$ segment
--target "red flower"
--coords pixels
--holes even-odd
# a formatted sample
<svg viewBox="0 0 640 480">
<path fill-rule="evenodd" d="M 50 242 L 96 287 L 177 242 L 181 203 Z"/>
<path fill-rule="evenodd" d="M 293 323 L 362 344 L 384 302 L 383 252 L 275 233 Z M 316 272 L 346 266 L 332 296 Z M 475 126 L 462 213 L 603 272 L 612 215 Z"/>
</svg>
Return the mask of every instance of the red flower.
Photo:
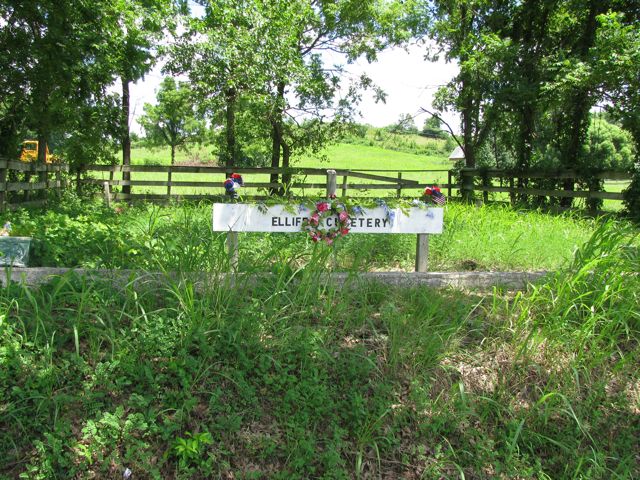
<svg viewBox="0 0 640 480">
<path fill-rule="evenodd" d="M 342 230 L 341 228 L 341 233 L 343 236 L 348 234 L 349 232 L 349 228 L 343 228 Z"/>
<path fill-rule="evenodd" d="M 433 191 L 431 187 L 426 187 L 423 193 L 423 195 L 432 195 Z"/>
<path fill-rule="evenodd" d="M 319 212 L 324 212 L 328 210 L 329 210 L 329 204 L 326 202 L 320 202 L 316 205 L 318 213 Z"/>
<path fill-rule="evenodd" d="M 347 212 L 343 211 L 339 213 L 339 218 L 340 222 L 344 222 L 348 220 L 349 218 L 349 216 Z"/>
</svg>

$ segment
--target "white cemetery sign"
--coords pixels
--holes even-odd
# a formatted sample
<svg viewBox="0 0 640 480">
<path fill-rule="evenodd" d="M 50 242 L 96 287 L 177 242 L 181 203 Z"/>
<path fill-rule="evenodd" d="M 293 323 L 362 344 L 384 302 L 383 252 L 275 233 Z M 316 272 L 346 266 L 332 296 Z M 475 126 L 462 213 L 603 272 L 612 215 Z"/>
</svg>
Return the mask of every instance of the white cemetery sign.
<svg viewBox="0 0 640 480">
<path fill-rule="evenodd" d="M 300 232 L 304 219 L 308 218 L 313 212 L 304 206 L 295 206 L 293 213 L 290 207 L 286 208 L 282 205 L 262 206 L 247 204 L 213 204 L 213 231 L 242 232 Z M 390 209 L 396 215 L 389 215 L 384 207 L 362 208 L 362 215 L 350 215 L 350 233 L 393 233 L 416 234 L 437 234 L 442 233 L 443 223 L 443 209 L 430 207 L 426 208 L 414 207 L 407 209 L 405 214 L 400 208 Z M 320 222 L 319 228 L 330 228 L 336 226 L 338 221 L 337 216 L 330 216 Z M 389 219 L 393 216 L 393 222 Z"/>
</svg>

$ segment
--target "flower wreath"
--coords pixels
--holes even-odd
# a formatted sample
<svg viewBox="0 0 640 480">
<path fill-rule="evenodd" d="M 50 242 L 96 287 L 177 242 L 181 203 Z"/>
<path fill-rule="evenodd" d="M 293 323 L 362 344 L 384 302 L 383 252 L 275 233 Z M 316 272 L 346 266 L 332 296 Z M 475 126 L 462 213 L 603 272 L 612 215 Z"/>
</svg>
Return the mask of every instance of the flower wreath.
<svg viewBox="0 0 640 480">
<path fill-rule="evenodd" d="M 314 242 L 325 241 L 327 245 L 331 245 L 338 237 L 347 235 L 350 230 L 350 216 L 346 206 L 342 203 L 333 203 L 333 198 L 327 201 L 322 201 L 315 204 L 316 208 L 309 217 L 304 219 L 302 225 L 303 231 L 307 231 Z M 335 217 L 336 221 L 334 225 L 328 228 L 326 226 L 326 220 L 331 217 Z"/>
</svg>

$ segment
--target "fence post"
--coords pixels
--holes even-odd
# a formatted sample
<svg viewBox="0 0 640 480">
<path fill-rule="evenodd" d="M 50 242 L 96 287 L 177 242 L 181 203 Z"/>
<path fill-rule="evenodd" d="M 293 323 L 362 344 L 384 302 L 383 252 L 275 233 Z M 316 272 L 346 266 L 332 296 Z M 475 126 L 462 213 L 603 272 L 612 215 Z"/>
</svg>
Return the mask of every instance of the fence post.
<svg viewBox="0 0 640 480">
<path fill-rule="evenodd" d="M 483 195 L 483 204 L 487 204 L 489 200 L 489 192 L 485 189 L 489 187 L 489 179 L 488 174 L 485 170 L 482 174 Z"/>
<path fill-rule="evenodd" d="M 4 211 L 6 208 L 6 195 L 7 179 L 8 161 L 0 160 L 0 162 L 7 162 L 3 168 L 0 168 L 0 188 L 3 190 L 0 190 L 0 211 Z"/>
<path fill-rule="evenodd" d="M 62 181 L 61 166 L 59 163 L 58 165 L 56 165 L 55 175 L 56 195 L 58 199 L 62 196 L 62 192 L 63 188 Z"/>
<path fill-rule="evenodd" d="M 40 191 L 38 195 L 38 199 L 46 199 L 47 195 L 47 191 L 49 187 L 49 183 L 48 179 L 49 175 L 48 168 L 48 164 L 44 163 L 39 166 L 45 169 L 38 171 L 38 183 L 45 183 L 45 188 Z"/>
<path fill-rule="evenodd" d="M 515 206 L 516 202 L 515 183 L 515 178 L 516 177 L 512 176 L 509 179 L 509 185 L 510 191 L 509 193 L 511 206 Z"/>
<path fill-rule="evenodd" d="M 342 197 L 346 197 L 348 185 L 347 180 L 348 182 L 348 176 L 346 175 L 343 176 L 342 189 Z"/>
<path fill-rule="evenodd" d="M 462 200 L 467 203 L 473 203 L 474 193 L 474 177 L 475 169 L 467 168 L 462 168 L 461 171 L 461 186 Z"/>
<path fill-rule="evenodd" d="M 326 186 L 327 191 L 326 193 L 328 198 L 335 195 L 336 194 L 337 186 L 337 175 L 335 170 L 327 170 L 327 188 Z"/>
<path fill-rule="evenodd" d="M 168 172 L 167 195 L 169 198 L 171 194 L 171 190 L 172 172 L 172 166 L 169 166 Z"/>
<path fill-rule="evenodd" d="M 448 198 L 451 198 L 452 196 L 452 182 L 453 174 L 451 170 L 449 170 L 448 173 L 448 182 L 447 180 L 448 186 Z"/>
<path fill-rule="evenodd" d="M 104 181 L 106 182 L 103 182 L 103 186 L 105 201 L 107 208 L 111 208 L 111 201 L 110 186 L 108 181 Z"/>
<path fill-rule="evenodd" d="M 402 172 L 398 172 L 397 177 L 398 175 L 398 186 L 396 190 L 396 194 L 397 198 L 399 198 L 401 197 L 402 185 L 401 181 L 402 179 Z"/>
<path fill-rule="evenodd" d="M 429 234 L 418 234 L 417 237 L 416 249 L 415 270 L 417 272 L 428 272 L 428 264 L 429 242 Z"/>
<path fill-rule="evenodd" d="M 598 211 L 598 200 L 592 197 L 592 194 L 596 192 L 601 191 L 600 182 L 597 178 L 588 178 L 588 196 L 585 202 L 588 209 L 589 214 L 593 216 L 597 215 Z"/>
<path fill-rule="evenodd" d="M 25 171 L 24 179 L 24 183 L 26 183 L 29 188 L 32 175 L 32 171 L 34 168 L 35 163 L 31 163 L 29 167 L 31 169 L 27 171 Z M 27 189 L 23 191 L 24 199 L 25 203 L 29 201 L 31 196 L 31 192 L 28 187 Z"/>
<path fill-rule="evenodd" d="M 7 207 L 8 200 L 7 191 L 8 180 L 9 160 L 0 160 L 0 162 L 6 162 L 4 167 L 0 169 L 0 188 L 3 188 L 0 192 L 0 211 L 4 211 Z"/>
<path fill-rule="evenodd" d="M 81 165 L 77 165 L 76 170 L 76 193 L 80 196 L 82 192 L 81 171 L 82 167 Z"/>
</svg>

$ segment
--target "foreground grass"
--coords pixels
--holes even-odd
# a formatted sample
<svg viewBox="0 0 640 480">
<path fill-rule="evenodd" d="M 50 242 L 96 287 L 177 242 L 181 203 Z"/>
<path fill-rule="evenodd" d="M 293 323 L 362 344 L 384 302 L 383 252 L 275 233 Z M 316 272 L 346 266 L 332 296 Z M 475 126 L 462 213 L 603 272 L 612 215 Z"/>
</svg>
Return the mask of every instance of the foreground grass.
<svg viewBox="0 0 640 480">
<path fill-rule="evenodd" d="M 211 204 L 178 203 L 163 207 L 150 204 L 142 204 L 132 207 L 121 205 L 109 210 L 99 201 L 91 201 L 70 196 L 49 210 L 23 210 L 1 214 L 0 223 L 11 221 L 15 235 L 34 236 L 31 258 L 31 266 L 49 266 L 198 271 L 209 271 L 213 260 L 224 250 L 225 234 L 211 232 Z M 443 234 L 430 236 L 430 270 L 553 270 L 567 263 L 576 248 L 589 237 L 596 221 L 567 216 L 553 216 L 533 211 L 520 211 L 498 206 L 475 207 L 451 203 L 446 206 Z M 412 270 L 415 259 L 416 235 L 378 235 L 352 234 L 339 241 L 333 262 L 341 269 L 362 270 Z M 285 268 L 295 270 L 307 262 L 316 247 L 304 234 L 240 234 L 240 270 L 245 271 L 270 271 Z"/>
<path fill-rule="evenodd" d="M 120 478 L 127 468 L 135 478 L 571 478 L 637 478 L 640 474 L 637 459 L 640 417 L 638 365 L 640 260 L 632 231 L 623 225 L 603 225 L 579 251 L 568 269 L 516 299 L 423 289 L 400 289 L 359 282 L 356 275 L 345 288 L 322 282 L 328 251 L 317 250 L 295 275 L 285 269 L 270 279 L 247 284 L 213 279 L 198 288 L 191 281 L 175 279 L 145 287 L 144 282 L 114 287 L 66 275 L 37 290 L 13 285 L 0 291 L 0 475 L 9 478 Z M 226 272 L 225 258 L 218 254 L 211 271 Z"/>
</svg>

